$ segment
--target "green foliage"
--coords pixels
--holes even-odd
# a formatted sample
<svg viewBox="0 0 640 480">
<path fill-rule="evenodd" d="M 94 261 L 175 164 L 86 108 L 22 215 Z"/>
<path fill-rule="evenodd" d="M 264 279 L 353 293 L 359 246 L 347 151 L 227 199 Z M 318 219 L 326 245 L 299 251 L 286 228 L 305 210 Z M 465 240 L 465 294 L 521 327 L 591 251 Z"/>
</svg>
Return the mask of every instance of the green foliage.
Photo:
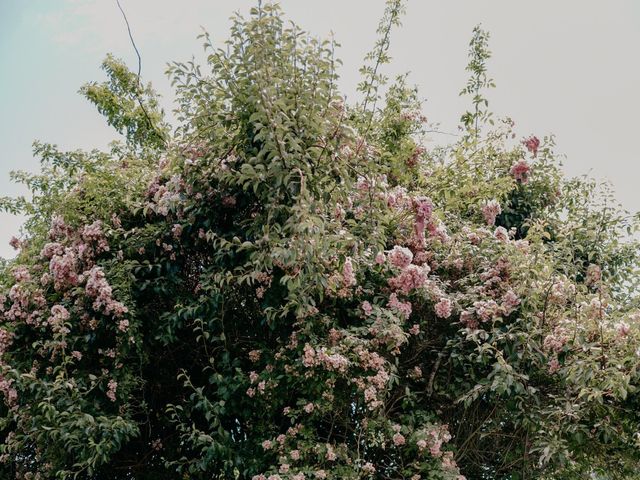
<svg viewBox="0 0 640 480">
<path fill-rule="evenodd" d="M 427 148 L 428 125 L 415 90 L 402 75 L 389 85 L 379 68 L 387 63 L 391 28 L 399 24 L 403 2 L 390 0 L 378 30 L 379 38 L 363 69 L 362 102 L 348 106 L 338 91 L 334 41 L 317 40 L 285 21 L 278 7 L 267 3 L 251 10 L 249 18 L 234 17 L 226 48 L 217 48 L 205 33 L 206 66 L 172 62 L 168 71 L 177 92 L 179 125 L 170 134 L 152 89 L 110 56 L 103 64 L 109 81 L 84 87 L 82 91 L 125 139 L 104 152 L 61 152 L 53 145 L 35 144 L 43 166 L 40 174 L 13 174 L 33 192 L 30 198 L 1 199 L 0 208 L 27 215 L 17 258 L 0 265 L 0 477 L 23 479 L 236 479 L 271 480 L 397 478 L 412 479 L 633 479 L 640 465 L 638 247 L 633 238 L 638 220 L 617 207 L 610 192 L 589 179 L 566 179 L 561 175 L 552 136 L 517 141 L 511 119 L 494 120 L 483 92 L 494 84 L 487 76 L 488 34 L 476 27 L 470 44 L 469 82 L 463 91 L 472 104 L 461 120 L 462 135 L 450 146 Z"/>
</svg>

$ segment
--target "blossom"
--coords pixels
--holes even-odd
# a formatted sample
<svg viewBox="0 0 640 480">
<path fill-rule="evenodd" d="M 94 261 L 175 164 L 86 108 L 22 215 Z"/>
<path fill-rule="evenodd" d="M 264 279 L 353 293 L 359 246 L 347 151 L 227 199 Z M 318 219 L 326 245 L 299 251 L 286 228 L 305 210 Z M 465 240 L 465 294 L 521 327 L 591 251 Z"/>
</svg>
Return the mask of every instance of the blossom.
<svg viewBox="0 0 640 480">
<path fill-rule="evenodd" d="M 108 383 L 108 389 L 106 395 L 112 402 L 116 402 L 116 391 L 118 386 L 118 382 L 113 379 L 111 379 Z"/>
<path fill-rule="evenodd" d="M 529 179 L 529 175 L 531 167 L 526 160 L 522 159 L 517 162 L 513 164 L 510 170 L 510 174 L 514 177 L 515 180 L 523 184 L 527 183 Z"/>
<path fill-rule="evenodd" d="M 178 224 L 174 224 L 171 231 L 174 238 L 174 239 L 178 239 L 181 237 L 183 229 L 182 225 Z"/>
<path fill-rule="evenodd" d="M 272 448 L 273 444 L 270 440 L 266 440 L 262 442 L 262 445 L 263 449 L 268 450 L 269 450 Z"/>
<path fill-rule="evenodd" d="M 538 149 L 540 145 L 540 141 L 537 137 L 532 135 L 528 138 L 524 140 L 523 139 L 523 143 L 529 152 L 533 154 L 534 157 L 538 156 L 537 155 Z"/>
<path fill-rule="evenodd" d="M 495 229 L 494 233 L 494 237 L 498 240 L 504 242 L 508 241 L 509 237 L 508 231 L 504 228 L 504 227 L 500 226 Z"/>
<path fill-rule="evenodd" d="M 558 360 L 557 357 L 553 357 L 548 363 L 548 370 L 549 374 L 553 374 L 557 372 L 560 368 L 560 365 Z"/>
<path fill-rule="evenodd" d="M 249 359 L 254 363 L 260 360 L 261 355 L 261 351 L 259 350 L 253 350 L 249 352 Z"/>
<path fill-rule="evenodd" d="M 342 275 L 342 282 L 344 287 L 348 287 L 355 286 L 357 282 L 354 272 L 352 261 L 351 257 L 347 257 L 343 266 Z"/>
<path fill-rule="evenodd" d="M 543 348 L 548 351 L 551 351 L 557 353 L 561 351 L 569 339 L 567 332 L 561 327 L 557 327 L 553 333 L 549 334 L 544 338 L 543 343 Z"/>
<path fill-rule="evenodd" d="M 58 292 L 68 287 L 77 285 L 78 281 L 78 275 L 76 270 L 77 266 L 77 258 L 74 251 L 67 247 L 62 254 L 57 254 L 52 256 L 50 261 L 49 268 L 53 277 L 54 287 Z"/>
<path fill-rule="evenodd" d="M 586 277 L 585 281 L 586 285 L 593 287 L 597 287 L 601 280 L 602 276 L 601 268 L 596 264 L 590 264 L 587 268 L 586 273 Z"/>
<path fill-rule="evenodd" d="M 368 474 L 370 475 L 376 472 L 375 466 L 370 462 L 366 462 L 362 467 L 362 471 L 366 474 Z"/>
<path fill-rule="evenodd" d="M 391 293 L 389 301 L 389 307 L 395 310 L 399 313 L 405 318 L 409 317 L 412 311 L 412 306 L 410 302 L 401 302 L 395 293 Z"/>
<path fill-rule="evenodd" d="M 22 243 L 19 239 L 14 236 L 12 236 L 9 242 L 9 245 L 16 250 L 20 249 L 22 247 Z"/>
<path fill-rule="evenodd" d="M 482 213 L 484 217 L 485 221 L 489 226 L 493 226 L 495 223 L 496 217 L 502 212 L 500 204 L 494 199 L 487 202 L 482 208 Z"/>
<path fill-rule="evenodd" d="M 401 446 L 405 444 L 405 438 L 401 433 L 397 432 L 393 435 L 392 440 L 395 446 Z"/>
<path fill-rule="evenodd" d="M 373 309 L 371 305 L 368 301 L 364 301 L 361 305 L 361 307 L 364 313 L 368 316 L 372 314 Z"/>
<path fill-rule="evenodd" d="M 12 273 L 14 277 L 17 282 L 25 282 L 30 280 L 31 279 L 31 275 L 29 271 L 25 266 L 21 265 L 14 268 L 13 267 Z"/>
<path fill-rule="evenodd" d="M 128 308 L 120 302 L 115 300 L 112 295 L 112 291 L 111 287 L 107 281 L 103 271 L 99 266 L 95 266 L 85 274 L 87 278 L 85 286 L 85 289 L 88 296 L 94 298 L 93 308 L 98 311 L 102 311 L 107 315 L 112 314 L 118 317 L 128 312 Z"/>
<path fill-rule="evenodd" d="M 616 326 L 617 333 L 620 338 L 625 337 L 629 334 L 631 330 L 629 324 L 623 321 L 620 321 Z"/>
<path fill-rule="evenodd" d="M 447 318 L 451 316 L 452 310 L 452 301 L 447 298 L 441 298 L 435 306 L 435 311 L 436 315 L 440 318 Z"/>
<path fill-rule="evenodd" d="M 420 218 L 424 220 L 428 220 L 430 218 L 433 211 L 433 204 L 430 198 L 423 196 L 419 196 L 412 199 L 412 204 L 417 218 Z"/>
<path fill-rule="evenodd" d="M 413 253 L 407 248 L 395 245 L 389 253 L 388 258 L 389 262 L 394 266 L 398 268 L 403 269 L 407 267 L 412 262 L 413 258 Z"/>
<path fill-rule="evenodd" d="M 388 282 L 389 286 L 398 291 L 404 294 L 408 294 L 413 290 L 423 287 L 427 281 L 427 276 L 430 272 L 430 267 L 427 265 L 422 265 L 420 266 L 412 264 L 403 269 L 398 275 L 389 279 Z"/>
<path fill-rule="evenodd" d="M 307 403 L 303 408 L 306 413 L 310 413 L 313 412 L 314 408 L 314 404 L 312 403 Z"/>
<path fill-rule="evenodd" d="M 334 461 L 338 458 L 331 444 L 326 444 L 326 448 L 327 452 L 326 451 L 325 458 L 329 461 Z"/>
<path fill-rule="evenodd" d="M 384 253 L 385 252 L 378 252 L 376 255 L 375 259 L 375 263 L 379 265 L 381 265 L 385 263 L 386 261 L 386 257 Z"/>
</svg>

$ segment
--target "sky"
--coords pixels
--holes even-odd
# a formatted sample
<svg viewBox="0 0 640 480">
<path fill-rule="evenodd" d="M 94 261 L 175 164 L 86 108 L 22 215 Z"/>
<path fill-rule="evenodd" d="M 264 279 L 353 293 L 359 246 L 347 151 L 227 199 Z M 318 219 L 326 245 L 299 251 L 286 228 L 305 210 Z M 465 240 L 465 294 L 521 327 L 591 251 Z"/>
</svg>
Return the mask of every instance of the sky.
<svg viewBox="0 0 640 480">
<path fill-rule="evenodd" d="M 466 80 L 467 48 L 473 26 L 480 24 L 491 33 L 489 72 L 498 85 L 488 96 L 496 116 L 511 116 L 520 136 L 555 134 L 567 176 L 587 174 L 612 183 L 622 205 L 630 211 L 640 211 L 640 195 L 636 194 L 640 165 L 637 145 L 640 133 L 640 2 L 636 0 L 536 0 L 408 0 L 402 27 L 393 33 L 390 53 L 394 60 L 383 72 L 391 77 L 409 71 L 409 82 L 417 85 L 424 102 L 424 113 L 444 131 L 456 131 L 457 121 L 467 105 L 458 95 Z M 135 71 L 137 60 L 115 0 L 0 0 L 0 196 L 24 194 L 23 188 L 9 181 L 10 170 L 38 171 L 39 163 L 31 154 L 33 140 L 54 143 L 67 150 L 102 148 L 119 136 L 108 127 L 93 107 L 76 92 L 85 82 L 105 79 L 98 66 L 108 51 L 125 60 Z M 258 0 L 121 0 L 142 57 L 142 77 L 161 93 L 166 111 L 172 110 L 172 91 L 165 74 L 167 61 L 203 59 L 201 41 L 195 37 L 205 28 L 219 45 L 227 38 L 230 16 L 235 12 L 246 13 Z M 384 0 L 281 0 L 286 15 L 314 36 L 327 37 L 332 33 L 341 46 L 337 54 L 343 61 L 340 84 L 348 99 L 355 98 L 361 61 L 376 39 L 375 29 L 384 9 Z M 11 235 L 18 235 L 22 218 L 0 213 L 0 256 L 8 258 L 15 254 L 8 244 Z"/>
</svg>

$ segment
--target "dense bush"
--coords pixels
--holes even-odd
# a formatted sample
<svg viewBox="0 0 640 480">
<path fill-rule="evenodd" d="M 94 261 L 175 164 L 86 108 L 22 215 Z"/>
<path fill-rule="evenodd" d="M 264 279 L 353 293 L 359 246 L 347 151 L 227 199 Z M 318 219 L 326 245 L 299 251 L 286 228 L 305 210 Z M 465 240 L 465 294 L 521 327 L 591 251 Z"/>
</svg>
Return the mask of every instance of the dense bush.
<svg viewBox="0 0 640 480">
<path fill-rule="evenodd" d="M 1 200 L 4 209 L 28 214 L 22 238 L 13 240 L 19 256 L 1 267 L 0 389 L 5 403 L 0 408 L 1 478 L 156 479 L 440 479 L 635 478 L 640 465 L 638 245 L 630 239 L 637 222 L 617 208 L 609 193 L 587 179 L 562 178 L 551 137 L 518 136 L 510 119 L 498 120 L 488 110 L 485 91 L 494 85 L 486 71 L 488 35 L 477 27 L 470 42 L 469 82 L 461 93 L 472 99 L 455 142 L 443 148 L 425 144 L 430 126 L 422 115 L 417 93 L 402 76 L 387 86 L 380 67 L 388 61 L 389 34 L 402 12 L 402 3 L 390 0 L 379 30 L 380 38 L 362 71 L 361 102 L 347 106 L 338 90 L 334 44 L 317 40 L 285 22 L 276 6 L 254 8 L 249 18 L 234 17 L 227 49 L 216 49 L 206 35 L 207 66 L 173 63 L 168 71 L 177 88 L 179 127 L 166 125 L 153 90 L 111 56 L 103 63 L 109 81 L 86 85 L 81 91 L 125 138 L 106 152 L 62 152 L 52 145 L 35 145 L 43 166 L 39 175 L 15 174 L 32 189 L 33 198 Z"/>
</svg>

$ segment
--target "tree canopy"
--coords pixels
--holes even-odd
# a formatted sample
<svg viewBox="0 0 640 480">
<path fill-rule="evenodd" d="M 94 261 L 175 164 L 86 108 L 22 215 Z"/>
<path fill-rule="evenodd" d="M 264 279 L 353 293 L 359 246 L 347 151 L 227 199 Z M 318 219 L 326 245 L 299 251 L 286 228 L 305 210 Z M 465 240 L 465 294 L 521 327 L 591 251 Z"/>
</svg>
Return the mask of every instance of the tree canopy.
<svg viewBox="0 0 640 480">
<path fill-rule="evenodd" d="M 428 142 L 436 127 L 424 117 L 417 90 L 402 76 L 391 81 L 381 72 L 389 60 L 390 33 L 401 21 L 403 2 L 389 0 L 378 30 L 379 38 L 362 69 L 361 100 L 349 105 L 340 93 L 335 43 L 315 38 L 286 21 L 276 4 L 264 4 L 232 19 L 230 39 L 221 49 L 204 33 L 207 64 L 171 63 L 168 70 L 176 91 L 178 125 L 168 125 L 153 89 L 111 55 L 102 63 L 108 81 L 88 84 L 80 90 L 123 138 L 105 151 L 60 151 L 54 144 L 34 144 L 43 165 L 40 174 L 14 173 L 15 179 L 29 186 L 31 197 L 0 199 L 2 209 L 28 215 L 20 238 L 11 240 L 19 255 L 0 268 L 0 477 L 22 479 L 214 479 L 292 480 L 315 479 L 640 479 L 640 307 L 638 300 L 637 218 L 621 210 L 609 189 L 587 178 L 564 178 L 551 137 L 517 133 L 512 119 L 495 117 L 487 106 L 489 34 L 477 26 L 470 41 L 467 83 L 460 93 L 471 100 L 452 143 L 440 147 Z"/>
</svg>

